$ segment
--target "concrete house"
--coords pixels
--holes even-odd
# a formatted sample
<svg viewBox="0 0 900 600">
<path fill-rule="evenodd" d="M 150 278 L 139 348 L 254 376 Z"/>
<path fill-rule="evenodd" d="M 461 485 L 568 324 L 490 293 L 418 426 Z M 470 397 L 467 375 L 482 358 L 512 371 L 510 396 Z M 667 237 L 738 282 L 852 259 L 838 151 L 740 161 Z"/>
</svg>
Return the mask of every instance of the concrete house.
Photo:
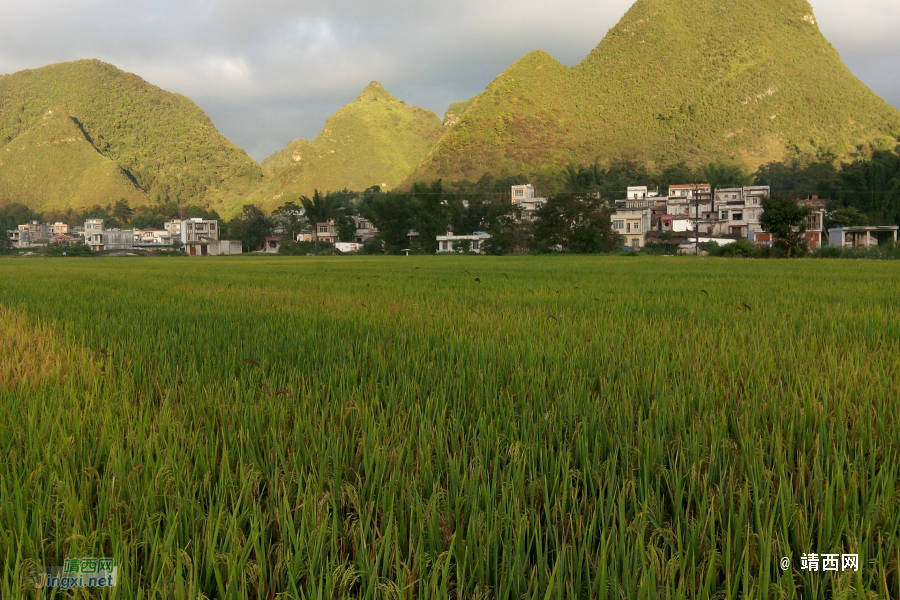
<svg viewBox="0 0 900 600">
<path fill-rule="evenodd" d="M 897 244 L 899 226 L 861 226 L 857 227 L 834 228 L 829 230 L 829 243 L 832 247 L 851 248 L 870 248 L 884 245 Z"/>
<path fill-rule="evenodd" d="M 217 220 L 206 220 L 198 218 L 193 218 L 180 221 L 181 240 L 185 253 L 191 256 L 214 256 L 237 255 L 243 253 L 241 241 L 220 240 Z"/>
<path fill-rule="evenodd" d="M 683 216 L 696 217 L 697 213 L 709 212 L 712 208 L 712 189 L 710 184 L 686 184 L 682 185 L 672 185 L 669 189 L 669 194 L 666 198 L 666 214 L 674 216 Z"/>
<path fill-rule="evenodd" d="M 470 252 L 482 254 L 484 253 L 483 245 L 485 241 L 490 240 L 492 236 L 485 232 L 476 232 L 472 235 L 454 235 L 451 231 L 445 236 L 437 236 L 438 248 L 437 253 L 451 253 L 462 252 L 464 245 L 468 243 Z"/>
<path fill-rule="evenodd" d="M 643 209 L 620 209 L 616 211 L 612 217 L 613 230 L 621 235 L 625 238 L 625 246 L 632 249 L 638 249 L 643 248 L 646 244 L 646 235 L 651 229 L 651 210 L 647 208 Z"/>
<path fill-rule="evenodd" d="M 340 241 L 336 229 L 333 219 L 329 221 L 316 224 L 315 229 L 316 241 L 326 243 L 334 244 Z"/>
<path fill-rule="evenodd" d="M 84 226 L 85 236 L 85 243 L 95 252 L 131 250 L 134 246 L 134 232 L 131 230 L 105 229 L 103 220 L 99 219 L 91 219 L 86 221 Z"/>
<path fill-rule="evenodd" d="M 219 240 L 218 222 L 214 220 L 206 220 L 199 218 L 193 218 L 181 221 L 181 242 L 186 245 L 193 242 L 197 242 L 205 240 Z"/>
<path fill-rule="evenodd" d="M 511 191 L 512 205 L 521 207 L 523 212 L 523 220 L 534 221 L 536 211 L 549 201 L 545 198 L 537 198 L 535 192 L 535 188 L 530 184 L 525 185 L 512 186 Z"/>
<path fill-rule="evenodd" d="M 358 216 L 354 216 L 353 218 L 356 228 L 353 239 L 353 243 L 362 244 L 369 242 L 377 235 L 378 231 L 370 221 Z"/>
</svg>

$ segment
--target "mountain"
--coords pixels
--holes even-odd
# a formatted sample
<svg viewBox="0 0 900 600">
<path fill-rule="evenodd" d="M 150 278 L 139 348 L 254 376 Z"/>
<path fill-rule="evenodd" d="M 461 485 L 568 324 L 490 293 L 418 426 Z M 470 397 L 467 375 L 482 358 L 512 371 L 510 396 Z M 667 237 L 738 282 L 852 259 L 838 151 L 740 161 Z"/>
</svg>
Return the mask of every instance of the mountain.
<svg viewBox="0 0 900 600">
<path fill-rule="evenodd" d="M 286 148 L 263 161 L 265 176 L 262 187 L 249 198 L 253 203 L 271 209 L 290 199 L 303 195 L 311 196 L 316 189 L 321 191 L 362 190 L 375 186 L 394 188 L 410 175 L 446 131 L 440 118 L 431 111 L 408 105 L 392 96 L 378 82 L 372 82 L 353 103 L 345 106 L 329 119 L 321 133 L 314 141 L 298 140 L 291 142 Z"/>
<path fill-rule="evenodd" d="M 125 198 L 134 206 L 148 203 L 149 199 L 114 161 L 102 155 L 90 142 L 75 120 L 61 108 L 47 110 L 41 120 L 0 149 L 0 199 L 13 199 L 38 212 L 71 208 L 82 209 L 97 205 L 104 205 Z"/>
<path fill-rule="evenodd" d="M 570 161 L 586 163 L 623 158 L 638 159 L 657 166 L 684 160 L 694 166 L 723 158 L 738 161 L 750 168 L 782 158 L 789 147 L 804 151 L 829 150 L 844 158 L 864 144 L 894 148 L 900 135 L 900 113 L 871 91 L 850 72 L 819 29 L 807 0 L 639 0 L 592 53 L 579 65 L 569 69 L 544 52 L 533 52 L 517 62 L 467 105 L 457 105 L 447 121 L 452 127 L 407 181 L 478 179 L 484 172 L 540 175 L 566 166 Z"/>
<path fill-rule="evenodd" d="M 96 60 L 83 60 L 0 76 L 0 146 L 8 146 L 23 135 L 36 142 L 47 133 L 44 119 L 49 110 L 63 111 L 80 132 L 83 139 L 103 158 L 107 159 L 151 201 L 169 201 L 207 206 L 226 213 L 261 180 L 262 170 L 253 159 L 219 133 L 207 115 L 188 98 L 162 90 L 131 74 Z M 87 159 L 89 149 L 76 134 L 77 142 L 56 145 L 53 152 L 38 150 L 49 146 L 32 146 L 30 150 L 55 178 L 57 164 L 67 174 L 48 184 L 45 205 L 63 208 L 84 198 L 90 182 L 74 177 L 73 169 Z M 100 204 L 109 204 L 124 195 L 118 184 L 107 190 L 102 177 L 94 182 L 97 189 L 90 197 Z M 83 172 L 89 180 L 99 173 L 116 172 L 109 165 L 100 169 L 97 157 L 91 157 L 92 170 Z M 4 180 L 1 186 L 13 192 L 22 188 L 16 181 Z M 7 199 L 28 201 L 29 193 L 20 192 Z M 51 127 L 68 127 L 63 119 Z"/>
</svg>

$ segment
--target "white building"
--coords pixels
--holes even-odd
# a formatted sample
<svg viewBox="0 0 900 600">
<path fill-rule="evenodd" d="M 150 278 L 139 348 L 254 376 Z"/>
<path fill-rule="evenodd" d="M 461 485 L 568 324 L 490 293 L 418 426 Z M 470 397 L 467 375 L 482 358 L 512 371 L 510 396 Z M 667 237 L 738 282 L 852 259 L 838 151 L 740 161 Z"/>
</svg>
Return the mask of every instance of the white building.
<svg viewBox="0 0 900 600">
<path fill-rule="evenodd" d="M 854 248 L 868 248 L 890 244 L 897 244 L 899 226 L 861 226 L 857 227 L 834 228 L 829 230 L 829 243 L 831 247 Z"/>
<path fill-rule="evenodd" d="M 215 220 L 206 220 L 199 218 L 193 218 L 182 221 L 180 225 L 181 231 L 181 242 L 186 245 L 191 242 L 195 242 L 215 240 L 219 240 L 218 222 Z"/>
<path fill-rule="evenodd" d="M 770 186 L 747 186 L 739 188 L 725 188 L 716 190 L 713 210 L 707 211 L 704 216 L 700 229 L 708 234 L 721 235 L 727 235 L 744 238 L 749 238 L 752 233 L 759 233 L 763 231 L 760 221 L 763 212 L 762 201 L 770 196 Z"/>
<path fill-rule="evenodd" d="M 612 218 L 613 230 L 625 238 L 625 246 L 634 249 L 643 248 L 646 244 L 646 235 L 651 229 L 651 221 L 652 211 L 648 208 L 643 209 L 617 209 Z"/>
<path fill-rule="evenodd" d="M 149 229 L 139 230 L 134 230 L 134 238 L 135 244 L 146 245 L 155 245 L 170 246 L 172 243 L 172 235 L 165 229 Z"/>
<path fill-rule="evenodd" d="M 27 224 L 18 225 L 16 230 L 7 230 L 8 237 L 13 247 L 20 248 L 24 248 L 47 245 L 52 235 L 51 227 L 36 221 L 32 221 Z"/>
<path fill-rule="evenodd" d="M 483 242 L 491 239 L 491 235 L 484 232 L 476 232 L 472 235 L 454 235 L 451 231 L 445 236 L 437 236 L 438 248 L 437 253 L 451 253 L 462 252 L 464 245 L 468 242 L 470 251 L 476 253 L 483 254 Z"/>
<path fill-rule="evenodd" d="M 377 235 L 378 231 L 371 222 L 364 218 L 357 216 L 353 216 L 356 228 L 353 239 L 353 243 L 359 244 L 363 244 L 372 240 Z"/>
<path fill-rule="evenodd" d="M 667 214 L 660 218 L 660 228 L 662 232 L 671 232 L 676 233 L 691 232 L 695 231 L 695 220 L 686 216 L 676 216 Z"/>
<path fill-rule="evenodd" d="M 184 245 L 184 252 L 190 256 L 216 256 L 239 255 L 243 253 L 242 244 L 240 241 L 217 240 L 206 240 L 202 241 L 193 241 Z"/>
<path fill-rule="evenodd" d="M 681 198 L 689 200 L 698 200 L 702 201 L 711 199 L 712 191 L 712 186 L 707 183 L 702 184 L 689 184 L 671 185 L 669 189 L 669 199 L 677 198 Z"/>
<path fill-rule="evenodd" d="M 549 201 L 545 198 L 538 198 L 535 194 L 535 188 L 530 184 L 525 185 L 512 186 L 511 190 L 512 196 L 512 205 L 521 207 L 523 211 L 523 218 L 526 220 L 534 220 L 534 213 Z"/>
<path fill-rule="evenodd" d="M 362 250 L 364 245 L 363 243 L 353 242 L 338 242 L 334 244 L 334 245 L 337 250 L 343 253 L 354 253 L 358 252 Z"/>
<path fill-rule="evenodd" d="M 86 233 L 86 243 L 94 252 L 130 250 L 134 247 L 134 238 L 133 231 L 129 230 L 124 231 L 116 229 L 106 230 L 105 229 L 99 232 Z"/>
<path fill-rule="evenodd" d="M 174 220 L 164 223 L 164 227 L 165 229 L 173 240 L 181 238 L 181 227 L 182 221 L 179 219 L 172 219 Z"/>
</svg>

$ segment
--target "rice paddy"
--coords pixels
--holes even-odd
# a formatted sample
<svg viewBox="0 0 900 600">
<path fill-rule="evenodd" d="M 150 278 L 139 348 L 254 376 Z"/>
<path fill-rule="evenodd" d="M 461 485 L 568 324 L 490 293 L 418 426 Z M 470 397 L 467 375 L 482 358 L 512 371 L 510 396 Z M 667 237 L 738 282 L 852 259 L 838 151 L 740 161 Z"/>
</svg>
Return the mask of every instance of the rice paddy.
<svg viewBox="0 0 900 600">
<path fill-rule="evenodd" d="M 2 598 L 367 598 L 554 599 L 899 598 L 900 589 L 900 267 L 890 261 L 760 261 L 678 258 L 490 258 L 465 257 L 298 259 L 277 257 L 222 260 L 128 259 L 0 260 L 0 549 Z M 114 590 L 36 591 L 34 570 L 80 556 L 114 557 L 120 573 Z M 858 554 L 859 570 L 802 571 L 801 554 Z"/>
</svg>

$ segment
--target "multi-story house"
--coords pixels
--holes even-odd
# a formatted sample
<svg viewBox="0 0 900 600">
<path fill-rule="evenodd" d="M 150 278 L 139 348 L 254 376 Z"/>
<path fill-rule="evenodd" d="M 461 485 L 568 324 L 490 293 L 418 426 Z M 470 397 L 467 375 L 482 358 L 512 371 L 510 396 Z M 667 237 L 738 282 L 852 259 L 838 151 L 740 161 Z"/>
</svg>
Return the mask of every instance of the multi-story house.
<svg viewBox="0 0 900 600">
<path fill-rule="evenodd" d="M 713 209 L 702 212 L 703 217 L 700 222 L 700 231 L 709 235 L 749 238 L 763 230 L 759 222 L 763 212 L 762 201 L 770 196 L 770 188 L 766 186 L 748 186 L 739 188 L 725 188 L 716 190 Z"/>
<path fill-rule="evenodd" d="M 170 236 L 173 240 L 181 238 L 181 227 L 182 221 L 179 219 L 174 219 L 164 223 L 164 229 L 168 232 Z"/>
<path fill-rule="evenodd" d="M 193 242 L 199 242 L 219 239 L 218 221 L 214 220 L 206 220 L 199 218 L 184 219 L 180 224 L 180 235 L 182 244 L 186 245 Z"/>
<path fill-rule="evenodd" d="M 549 201 L 545 198 L 538 198 L 535 194 L 535 188 L 530 184 L 526 185 L 512 186 L 511 191 L 512 205 L 521 207 L 523 212 L 523 219 L 531 221 L 535 220 L 535 212 Z"/>
<path fill-rule="evenodd" d="M 334 244 L 340 241 L 333 219 L 326 222 L 321 222 L 316 224 L 315 229 L 316 241 L 326 243 Z"/>
<path fill-rule="evenodd" d="M 353 240 L 354 243 L 363 244 L 372 240 L 377 235 L 378 231 L 370 221 L 358 216 L 354 216 L 353 219 L 355 223 L 356 229 Z"/>
<path fill-rule="evenodd" d="M 634 249 L 643 248 L 646 244 L 646 235 L 651 229 L 651 216 L 652 212 L 649 208 L 641 209 L 626 209 L 617 209 L 612 218 L 613 231 L 614 230 L 625 238 L 625 246 Z"/>
<path fill-rule="evenodd" d="M 712 209 L 712 188 L 710 184 L 685 184 L 683 185 L 672 185 L 669 189 L 669 194 L 666 199 L 667 215 L 693 217 L 708 212 Z"/>
</svg>

